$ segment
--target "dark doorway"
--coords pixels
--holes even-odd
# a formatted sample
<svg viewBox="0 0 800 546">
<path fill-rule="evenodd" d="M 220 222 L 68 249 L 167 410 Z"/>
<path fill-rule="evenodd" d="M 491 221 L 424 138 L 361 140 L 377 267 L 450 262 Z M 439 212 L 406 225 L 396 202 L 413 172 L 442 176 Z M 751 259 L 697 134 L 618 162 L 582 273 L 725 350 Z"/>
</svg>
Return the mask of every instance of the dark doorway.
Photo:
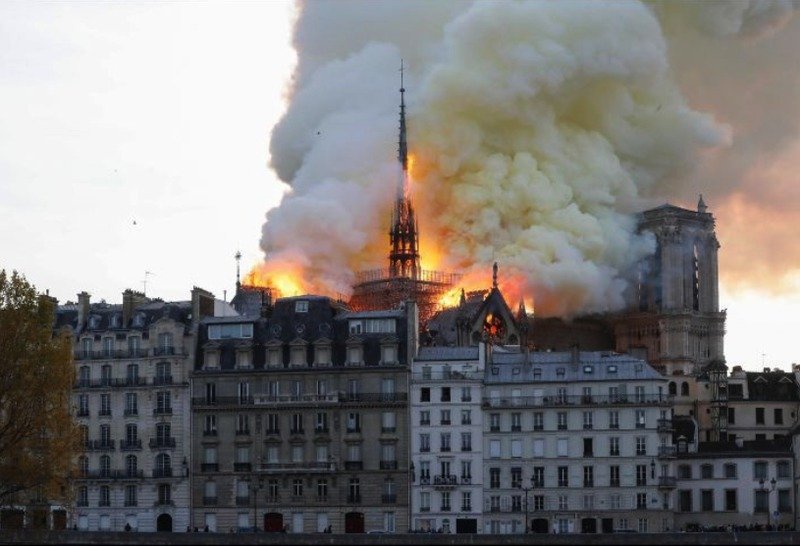
<svg viewBox="0 0 800 546">
<path fill-rule="evenodd" d="M 601 521 L 602 533 L 613 533 L 613 518 L 603 518 Z"/>
<path fill-rule="evenodd" d="M 8 509 L 4 509 L 0 514 L 0 526 L 3 529 L 22 529 L 24 526 L 24 513 L 22 510 Z"/>
<path fill-rule="evenodd" d="M 52 513 L 52 530 L 65 530 L 67 525 L 67 514 L 65 510 L 54 510 Z"/>
<path fill-rule="evenodd" d="M 543 533 L 545 534 L 549 532 L 549 523 L 548 519 L 544 518 L 535 518 L 531 523 L 531 529 L 533 533 Z"/>
<path fill-rule="evenodd" d="M 364 527 L 364 514 L 359 512 L 351 512 L 345 514 L 345 533 L 364 533 L 365 528 Z"/>
<path fill-rule="evenodd" d="M 36 508 L 31 511 L 30 524 L 30 528 L 35 529 L 48 529 L 48 509 Z"/>
<path fill-rule="evenodd" d="M 461 519 L 456 519 L 456 534 L 477 534 L 477 520 L 473 518 L 463 518 Z"/>
<path fill-rule="evenodd" d="M 272 532 L 283 532 L 283 517 L 281 513 L 272 512 L 264 514 L 264 527 L 265 531 Z"/>
<path fill-rule="evenodd" d="M 581 521 L 581 533 L 596 533 L 597 531 L 596 518 L 583 518 Z"/>
<path fill-rule="evenodd" d="M 156 524 L 156 530 L 159 532 L 172 532 L 172 517 L 168 514 L 162 514 L 158 516 Z"/>
</svg>

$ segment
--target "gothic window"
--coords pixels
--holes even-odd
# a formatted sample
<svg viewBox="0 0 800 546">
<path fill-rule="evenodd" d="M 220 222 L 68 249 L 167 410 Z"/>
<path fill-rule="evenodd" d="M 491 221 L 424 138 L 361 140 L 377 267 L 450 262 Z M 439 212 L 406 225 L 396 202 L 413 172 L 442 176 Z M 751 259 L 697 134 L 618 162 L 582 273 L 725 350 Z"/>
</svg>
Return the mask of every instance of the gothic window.
<svg viewBox="0 0 800 546">
<path fill-rule="evenodd" d="M 503 318 L 492 313 L 488 313 L 484 321 L 483 328 L 489 339 L 493 341 L 500 340 L 505 336 L 506 329 Z"/>
<path fill-rule="evenodd" d="M 693 310 L 700 310 L 699 298 L 700 284 L 701 281 L 699 263 L 699 249 L 698 244 L 696 241 L 693 245 L 692 270 Z"/>
</svg>

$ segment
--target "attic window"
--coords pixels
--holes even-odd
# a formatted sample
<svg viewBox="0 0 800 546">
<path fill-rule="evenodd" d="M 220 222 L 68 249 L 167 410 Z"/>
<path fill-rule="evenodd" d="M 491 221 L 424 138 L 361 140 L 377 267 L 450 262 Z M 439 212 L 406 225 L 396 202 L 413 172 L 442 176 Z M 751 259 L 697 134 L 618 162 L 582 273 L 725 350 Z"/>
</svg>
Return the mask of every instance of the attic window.
<svg viewBox="0 0 800 546">
<path fill-rule="evenodd" d="M 137 327 L 139 327 L 143 326 L 144 322 L 145 316 L 142 312 L 136 314 L 133 321 L 133 325 Z"/>
<path fill-rule="evenodd" d="M 609 365 L 607 368 L 607 373 L 612 374 L 618 373 L 617 372 L 617 366 L 615 365 Z"/>
<path fill-rule="evenodd" d="M 491 373 L 493 374 L 491 375 L 499 375 L 499 368 L 497 367 L 492 367 Z"/>
<path fill-rule="evenodd" d="M 557 368 L 556 373 L 558 377 L 564 377 L 565 375 L 565 368 L 561 367 L 559 368 Z"/>
<path fill-rule="evenodd" d="M 542 369 L 540 368 L 535 368 L 534 367 L 533 372 L 534 379 L 540 379 L 542 374 Z"/>
<path fill-rule="evenodd" d="M 586 374 L 592 374 L 593 372 L 593 367 L 591 366 L 584 366 L 583 368 L 583 372 Z"/>
<path fill-rule="evenodd" d="M 515 375 L 519 375 L 520 373 L 520 368 L 518 367 L 514 367 L 512 370 L 512 374 Z"/>
<path fill-rule="evenodd" d="M 295 312 L 298 313 L 307 313 L 308 311 L 308 301 L 306 300 L 300 300 L 295 303 Z"/>
</svg>

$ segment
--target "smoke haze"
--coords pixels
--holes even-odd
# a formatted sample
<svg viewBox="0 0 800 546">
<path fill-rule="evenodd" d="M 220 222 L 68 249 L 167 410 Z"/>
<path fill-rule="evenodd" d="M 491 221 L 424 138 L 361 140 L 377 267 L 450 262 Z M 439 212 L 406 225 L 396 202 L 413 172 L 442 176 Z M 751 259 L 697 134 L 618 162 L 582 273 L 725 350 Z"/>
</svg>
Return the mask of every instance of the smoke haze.
<svg viewBox="0 0 800 546">
<path fill-rule="evenodd" d="M 384 266 L 390 206 L 394 197 L 400 57 L 405 58 L 410 152 L 413 156 L 411 191 L 420 220 L 423 266 L 457 271 L 485 287 L 491 262 L 497 260 L 511 298 L 535 293 L 537 313 L 557 315 L 619 308 L 630 268 L 655 247 L 651 237 L 636 235 L 633 213 L 666 200 L 692 208 L 701 190 L 720 223 L 758 213 L 787 194 L 751 196 L 763 185 L 758 175 L 765 162 L 795 141 L 800 110 L 796 97 L 787 116 L 777 112 L 777 94 L 785 103 L 787 89 L 796 89 L 797 71 L 787 70 L 773 50 L 797 47 L 797 22 L 789 2 L 690 3 L 588 2 L 379 2 L 304 3 L 294 32 L 298 59 L 288 111 L 272 133 L 272 167 L 293 189 L 267 216 L 261 244 L 267 258 L 261 268 L 264 275 L 290 270 L 309 291 L 349 294 L 355 270 Z M 750 259 L 760 250 L 737 241 L 735 254 Z M 745 272 L 731 259 L 731 277 L 747 283 Z M 790 176 L 766 173 L 792 189 Z M 784 205 L 783 213 L 790 219 L 798 208 Z M 721 272 L 726 272 L 727 247 L 722 254 Z M 777 231 L 761 226 L 764 238 Z M 724 246 L 732 239 L 720 233 Z M 742 227 L 732 222 L 731 234 Z"/>
</svg>

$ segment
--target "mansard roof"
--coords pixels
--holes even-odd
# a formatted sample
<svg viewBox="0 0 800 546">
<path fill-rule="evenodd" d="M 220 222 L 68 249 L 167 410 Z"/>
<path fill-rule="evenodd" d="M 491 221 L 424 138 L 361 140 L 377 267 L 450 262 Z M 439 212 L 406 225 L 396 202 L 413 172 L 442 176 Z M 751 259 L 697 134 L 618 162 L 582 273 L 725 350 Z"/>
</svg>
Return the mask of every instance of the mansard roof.
<svg viewBox="0 0 800 546">
<path fill-rule="evenodd" d="M 430 347 L 421 347 L 418 352 L 415 362 L 443 361 L 462 360 L 478 360 L 479 356 L 479 346 L 455 347 L 448 347 L 432 346 Z"/>
<path fill-rule="evenodd" d="M 769 401 L 796 401 L 800 400 L 800 393 L 798 393 L 798 386 L 792 373 L 779 370 L 767 370 L 760 372 L 745 372 L 748 385 L 748 399 L 752 400 Z"/>
<path fill-rule="evenodd" d="M 611 352 L 593 351 L 531 352 L 504 352 L 494 351 L 491 360 L 486 366 L 486 384 L 501 383 L 546 382 L 609 381 L 656 380 L 665 382 L 666 378 L 644 361 L 630 356 Z"/>
</svg>

